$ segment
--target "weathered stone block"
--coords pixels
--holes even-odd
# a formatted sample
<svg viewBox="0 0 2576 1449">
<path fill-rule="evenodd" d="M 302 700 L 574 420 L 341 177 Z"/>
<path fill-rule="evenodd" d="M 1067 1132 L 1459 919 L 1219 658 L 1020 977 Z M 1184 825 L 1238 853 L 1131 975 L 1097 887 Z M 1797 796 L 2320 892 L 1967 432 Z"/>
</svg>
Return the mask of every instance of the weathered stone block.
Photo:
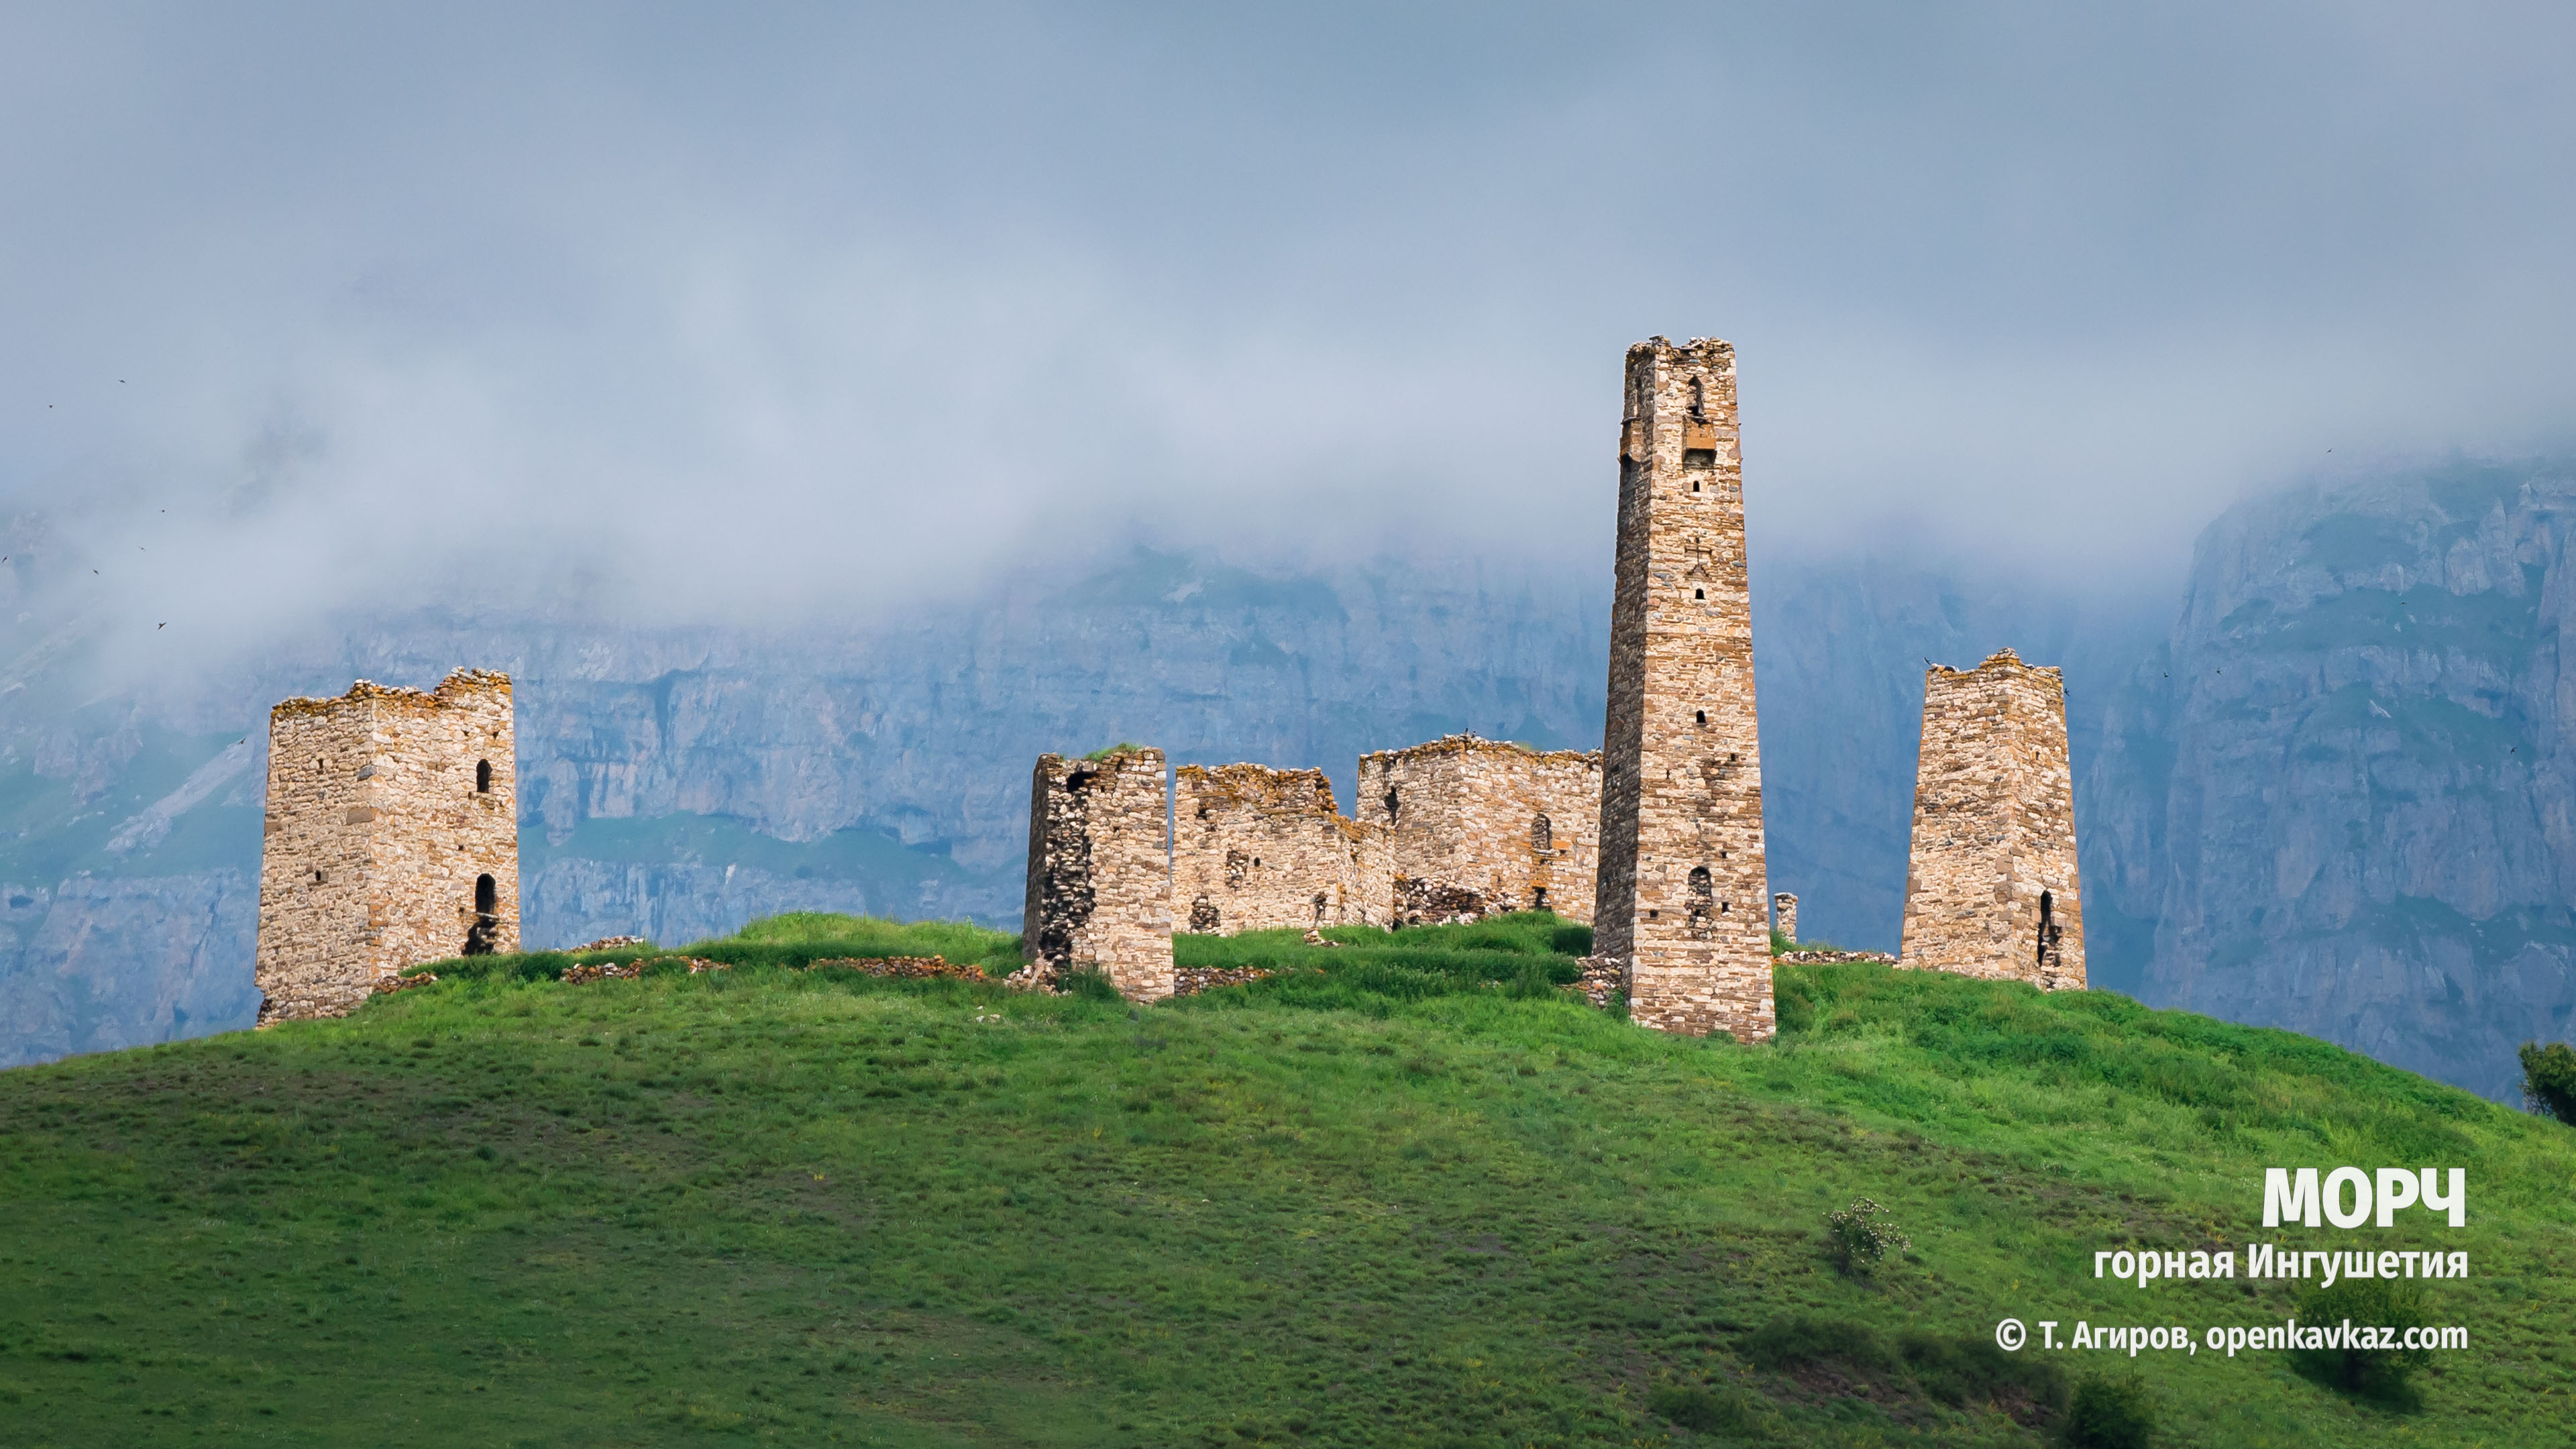
<svg viewBox="0 0 2576 1449">
<path fill-rule="evenodd" d="M 1053 973 L 1097 968 L 1130 1000 L 1148 1003 L 1174 994 L 1170 860 L 1166 843 L 1167 799 L 1164 753 L 1156 749 L 1115 752 L 1098 760 L 1041 755 L 1033 773 L 1023 948 L 1024 959 Z"/>
<path fill-rule="evenodd" d="M 1734 354 L 1731 344 L 1709 338 L 1678 345 L 1658 337 L 1630 348 L 1627 356 L 1596 917 L 1596 954 L 1625 964 L 1632 1019 L 1660 1029 L 1698 1034 L 1723 1029 L 1750 1043 L 1773 1035 L 1774 1017 Z"/>
<path fill-rule="evenodd" d="M 1339 815 L 1328 778 L 1318 769 L 1276 770 L 1250 763 L 1210 768 L 1187 764 L 1176 771 L 1172 861 L 1173 899 L 1188 904 L 1188 931 L 1231 935 L 1240 931 L 1386 923 L 1388 890 L 1383 850 L 1368 827 Z"/>
<path fill-rule="evenodd" d="M 1366 754 L 1359 761 L 1357 809 L 1386 838 L 1396 925 L 1544 908 L 1573 921 L 1591 921 L 1599 842 L 1601 759 L 1599 752 L 1541 751 L 1461 733 L 1406 749 Z"/>
<path fill-rule="evenodd" d="M 2045 989 L 2082 988 L 2086 984 L 2073 806 L 2061 672 L 2024 664 L 2007 648 L 1969 672 L 1934 666 L 1928 673 L 1900 961 L 1906 966 L 2028 981 Z"/>
<path fill-rule="evenodd" d="M 407 966 L 461 954 L 519 949 L 519 921 L 512 692 L 507 674 L 459 669 L 429 693 L 358 681 L 343 697 L 289 699 L 272 709 L 255 980 L 263 996 L 259 1021 L 345 1015 Z"/>
</svg>

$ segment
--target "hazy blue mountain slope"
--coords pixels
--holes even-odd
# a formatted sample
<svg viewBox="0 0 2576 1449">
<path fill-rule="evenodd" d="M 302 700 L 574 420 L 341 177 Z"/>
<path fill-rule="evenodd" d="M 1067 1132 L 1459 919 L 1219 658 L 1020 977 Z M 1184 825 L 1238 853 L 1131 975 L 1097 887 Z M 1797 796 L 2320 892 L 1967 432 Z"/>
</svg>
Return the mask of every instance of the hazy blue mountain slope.
<svg viewBox="0 0 2576 1449">
<path fill-rule="evenodd" d="M 2151 1002 L 2307 1032 L 2492 1095 L 2516 1079 L 2512 1046 L 2532 1036 L 2562 1035 L 2576 998 L 2576 663 L 2560 653 L 2576 598 L 2567 537 L 2576 512 L 2576 470 L 2553 465 L 2462 462 L 2415 475 L 2303 489 L 2236 508 L 2203 535 L 2185 604 L 2170 639 L 2117 696 L 2091 782 L 2087 906 L 2153 925 L 2154 951 L 2142 992 Z"/>
<path fill-rule="evenodd" d="M 1769 872 L 1775 888 L 1800 894 L 1801 934 L 1860 948 L 1895 950 L 1899 943 L 1926 665 L 1969 667 L 2007 646 L 2031 663 L 2060 666 L 2066 673 L 2071 749 L 2080 790 L 2099 742 L 2097 725 L 2106 702 L 2151 639 L 2161 617 L 2128 598 L 2086 598 L 2068 588 L 1931 570 L 1917 563 L 1871 559 L 1784 561 L 1755 569 L 1755 614 Z M 2130 950 L 2088 938 L 2100 984 L 2134 991 L 2149 951 L 2142 939 Z M 2078 831 L 2088 830 L 2097 811 L 2079 794 Z M 2081 839 L 2078 854 L 2089 883 L 2094 861 Z"/>
</svg>

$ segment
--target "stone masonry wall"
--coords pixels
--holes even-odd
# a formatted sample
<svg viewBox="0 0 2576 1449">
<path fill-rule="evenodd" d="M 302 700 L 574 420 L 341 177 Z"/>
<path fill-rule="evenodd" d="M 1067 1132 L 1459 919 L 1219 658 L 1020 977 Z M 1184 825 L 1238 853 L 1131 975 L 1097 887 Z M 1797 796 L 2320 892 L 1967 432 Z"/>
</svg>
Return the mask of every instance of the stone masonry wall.
<svg viewBox="0 0 2576 1449">
<path fill-rule="evenodd" d="M 1150 1002 L 1174 993 L 1170 861 L 1166 846 L 1167 798 L 1164 754 L 1158 749 L 1119 752 L 1098 761 L 1040 756 L 1033 773 L 1023 958 L 1059 970 L 1099 969 L 1132 1001 Z"/>
<path fill-rule="evenodd" d="M 263 995 L 260 1021 L 344 1015 L 381 982 L 416 964 L 475 951 L 518 950 L 518 869 L 511 683 L 505 674 L 459 669 L 429 693 L 359 681 L 338 699 L 287 699 L 272 710 L 255 979 Z"/>
<path fill-rule="evenodd" d="M 1539 751 L 1463 733 L 1402 750 L 1370 753 L 1359 760 L 1358 803 L 1362 821 L 1384 833 L 1401 924 L 1418 924 L 1417 918 L 1545 908 L 1573 921 L 1592 921 L 1598 859 L 1602 761 L 1599 752 Z"/>
<path fill-rule="evenodd" d="M 2071 782 L 2060 671 L 2025 665 L 2007 648 L 1965 673 L 1937 666 L 1928 672 L 1900 963 L 1906 966 L 2028 981 L 2045 989 L 2082 988 L 2086 983 Z"/>
<path fill-rule="evenodd" d="M 1626 361 L 1595 953 L 1625 963 L 1633 1020 L 1662 1029 L 1697 1034 L 1723 1029 L 1750 1043 L 1774 1035 L 1774 1017 L 1734 353 L 1730 344 L 1709 338 L 1678 345 L 1659 337 L 1629 348 Z"/>
<path fill-rule="evenodd" d="M 1187 764 L 1176 771 L 1172 858 L 1172 898 L 1187 930 L 1231 935 L 1242 931 L 1384 923 L 1390 886 L 1382 870 L 1383 853 L 1367 850 L 1369 829 L 1339 815 L 1328 779 L 1320 769 L 1276 770 L 1250 763 L 1210 768 Z"/>
</svg>

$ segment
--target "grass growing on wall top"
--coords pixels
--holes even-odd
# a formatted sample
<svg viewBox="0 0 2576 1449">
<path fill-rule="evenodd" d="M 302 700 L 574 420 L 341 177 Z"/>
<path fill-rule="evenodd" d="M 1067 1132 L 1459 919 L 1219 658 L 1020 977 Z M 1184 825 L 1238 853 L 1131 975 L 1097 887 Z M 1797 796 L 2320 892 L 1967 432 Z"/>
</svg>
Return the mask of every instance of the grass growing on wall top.
<svg viewBox="0 0 2576 1449">
<path fill-rule="evenodd" d="M 2096 1248 L 2243 1245 L 2464 1248 L 2476 1276 L 2429 1286 L 2436 1318 L 2472 1326 L 2472 1350 L 2436 1362 L 2418 1413 L 2397 1416 L 2300 1378 L 2279 1355 L 2137 1361 L 2171 1444 L 2566 1444 L 2576 1139 L 2563 1129 L 2309 1040 L 2091 996 L 1862 965 L 1779 969 L 1781 1040 L 1759 1048 L 1649 1034 L 1567 1000 L 1514 994 L 1501 964 L 1570 965 L 1537 919 L 1420 931 L 1298 956 L 1272 937 L 1182 938 L 1208 964 L 1275 953 L 1299 973 L 1144 1010 L 958 981 L 888 981 L 786 970 L 792 952 L 845 944 L 860 927 L 805 917 L 692 950 L 751 952 L 733 972 L 568 986 L 503 969 L 377 999 L 356 1015 L 0 1073 L 0 1438 L 12 1444 L 711 1443 L 2042 1445 L 2050 1432 L 1954 1369 L 2001 1316 L 2194 1325 L 2278 1321 L 2292 1286 L 2197 1280 L 2138 1289 L 2090 1276 Z M 2462 1165 L 2473 1192 L 2468 1229 L 2257 1230 L 2266 1164 Z M 1869 1196 L 1915 1244 L 1864 1279 L 1835 1271 L 1822 1214 Z M 1784 1322 L 1848 1343 L 1919 1335 L 1903 1352 L 1794 1360 L 1771 1350 Z M 1410 996 L 1391 971 L 1473 985 Z M 2133 1364 L 2059 1357 L 2069 1377 Z"/>
</svg>

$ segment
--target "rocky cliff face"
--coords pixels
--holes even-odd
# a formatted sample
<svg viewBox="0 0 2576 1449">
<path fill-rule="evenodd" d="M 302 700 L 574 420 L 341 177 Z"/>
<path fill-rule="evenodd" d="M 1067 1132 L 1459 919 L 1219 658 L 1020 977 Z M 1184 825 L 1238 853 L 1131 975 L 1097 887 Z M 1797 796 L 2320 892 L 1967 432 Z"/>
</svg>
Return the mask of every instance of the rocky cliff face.
<svg viewBox="0 0 2576 1449">
<path fill-rule="evenodd" d="M 2178 625 L 2114 701 L 2088 784 L 2087 903 L 2153 940 L 2140 991 L 2150 1001 L 2318 1035 L 2424 1073 L 2500 1096 L 2516 1081 L 2515 1043 L 2563 1033 L 2576 996 L 2576 910 L 2576 663 L 2560 653 L 2576 604 L 2568 525 L 2576 518 L 2576 473 L 2558 466 L 2461 463 L 2415 476 L 2306 489 L 2237 508 L 2204 534 Z"/>
</svg>

